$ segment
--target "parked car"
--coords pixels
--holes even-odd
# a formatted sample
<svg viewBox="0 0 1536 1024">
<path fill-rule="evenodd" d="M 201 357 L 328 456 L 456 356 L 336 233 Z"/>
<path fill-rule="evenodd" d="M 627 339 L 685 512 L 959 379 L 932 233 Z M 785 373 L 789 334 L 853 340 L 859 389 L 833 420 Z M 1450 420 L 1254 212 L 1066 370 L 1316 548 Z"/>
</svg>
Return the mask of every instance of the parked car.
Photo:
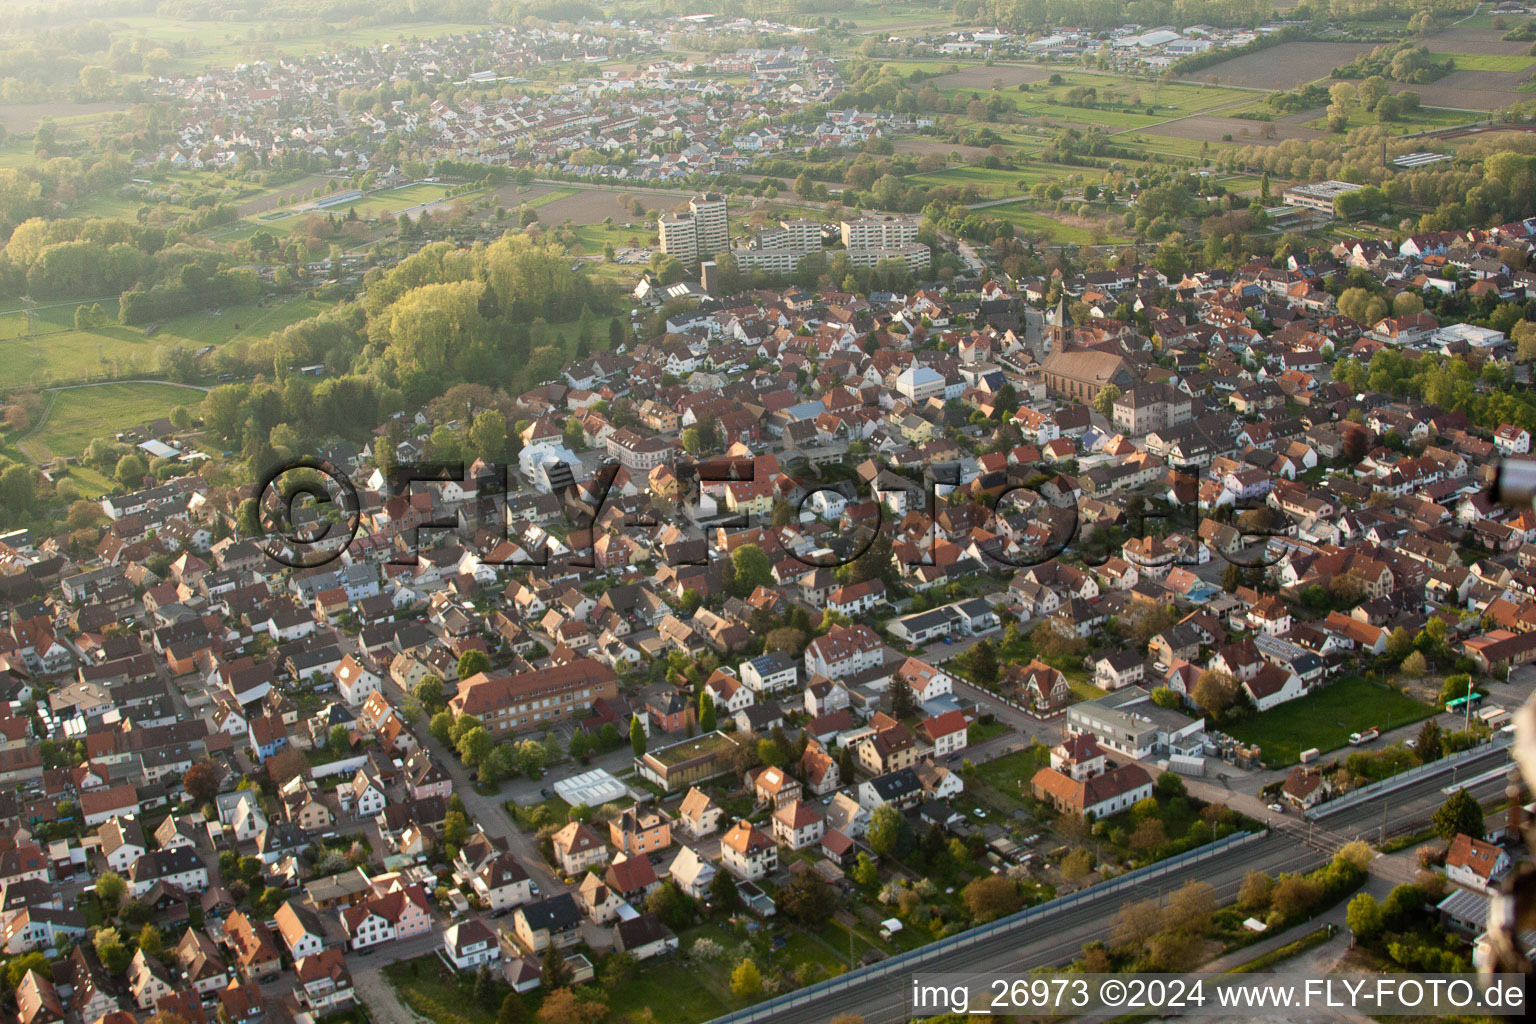
<svg viewBox="0 0 1536 1024">
<path fill-rule="evenodd" d="M 1277 803 L 1272 803 L 1268 805 L 1268 810 L 1273 813 L 1282 814 L 1284 813 L 1284 808 L 1283 804 Z"/>
</svg>

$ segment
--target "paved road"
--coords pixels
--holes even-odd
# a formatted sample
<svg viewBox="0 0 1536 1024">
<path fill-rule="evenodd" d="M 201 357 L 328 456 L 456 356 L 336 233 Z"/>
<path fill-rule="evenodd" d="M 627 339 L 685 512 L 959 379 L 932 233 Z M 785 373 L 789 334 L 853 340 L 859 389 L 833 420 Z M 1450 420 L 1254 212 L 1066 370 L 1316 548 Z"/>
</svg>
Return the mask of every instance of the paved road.
<svg viewBox="0 0 1536 1024">
<path fill-rule="evenodd" d="M 553 895 L 568 889 L 547 866 L 533 837 L 518 827 L 502 805 L 503 796 L 488 796 L 476 791 L 473 779 L 456 754 L 438 741 L 431 733 L 424 720 L 413 724 L 418 737 L 453 780 L 453 793 L 462 799 L 471 825 L 481 825 L 489 836 L 506 838 L 511 853 L 523 864 L 544 895 Z M 404 707 L 407 695 L 386 676 L 383 684 L 387 694 L 397 707 Z"/>
</svg>

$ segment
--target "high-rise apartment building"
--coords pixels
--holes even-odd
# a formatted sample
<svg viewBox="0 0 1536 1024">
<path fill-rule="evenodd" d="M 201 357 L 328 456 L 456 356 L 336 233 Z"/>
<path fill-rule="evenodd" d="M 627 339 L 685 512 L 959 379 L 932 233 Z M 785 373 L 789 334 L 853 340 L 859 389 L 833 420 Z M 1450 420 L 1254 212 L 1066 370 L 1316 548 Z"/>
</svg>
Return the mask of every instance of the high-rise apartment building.
<svg viewBox="0 0 1536 1024">
<path fill-rule="evenodd" d="M 700 253 L 697 225 L 693 213 L 667 213 L 658 220 L 658 229 L 661 248 L 664 253 L 677 259 L 686 266 L 698 261 Z"/>
<path fill-rule="evenodd" d="M 841 223 L 842 244 L 849 249 L 880 248 L 896 248 L 915 241 L 919 227 L 919 218 L 897 215 L 871 215 L 852 220 L 846 220 Z"/>
<path fill-rule="evenodd" d="M 726 196 L 722 193 L 706 193 L 690 199 L 689 206 L 696 227 L 697 251 L 700 258 L 707 258 L 729 249 L 729 234 Z"/>
<path fill-rule="evenodd" d="M 690 199 L 688 212 L 666 214 L 659 219 L 658 228 L 662 251 L 688 265 L 726 251 L 729 247 L 729 235 L 726 198 L 722 193 L 706 193 Z"/>
</svg>

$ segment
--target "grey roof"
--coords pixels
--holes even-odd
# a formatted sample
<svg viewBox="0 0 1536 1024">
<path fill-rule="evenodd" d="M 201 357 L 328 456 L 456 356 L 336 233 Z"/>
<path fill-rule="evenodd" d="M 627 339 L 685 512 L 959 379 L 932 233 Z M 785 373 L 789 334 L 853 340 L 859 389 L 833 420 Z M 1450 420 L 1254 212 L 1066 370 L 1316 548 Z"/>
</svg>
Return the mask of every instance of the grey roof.
<svg viewBox="0 0 1536 1024">
<path fill-rule="evenodd" d="M 572 894 L 563 893 L 556 896 L 522 906 L 518 911 L 528 923 L 531 929 L 536 932 L 542 930 L 563 931 L 580 926 L 582 918 L 581 912 Z"/>
</svg>

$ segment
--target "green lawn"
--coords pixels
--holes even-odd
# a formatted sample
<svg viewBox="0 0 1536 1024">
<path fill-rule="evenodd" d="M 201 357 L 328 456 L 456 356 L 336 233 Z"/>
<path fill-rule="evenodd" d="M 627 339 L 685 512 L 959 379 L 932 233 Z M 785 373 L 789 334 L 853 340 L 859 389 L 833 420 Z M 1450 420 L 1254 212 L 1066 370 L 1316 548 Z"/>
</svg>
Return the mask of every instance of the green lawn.
<svg viewBox="0 0 1536 1024">
<path fill-rule="evenodd" d="M 392 964 L 384 969 L 385 975 L 394 986 L 402 1002 L 417 1013 L 437 1024 L 495 1024 L 497 1015 L 478 1006 L 473 999 L 474 972 L 465 972 L 451 979 L 434 955 Z"/>
<path fill-rule="evenodd" d="M 258 339 L 326 309 L 325 303 L 300 298 L 226 307 L 218 311 L 199 311 L 165 321 L 147 336 L 143 327 L 111 326 L 76 330 L 73 325 L 76 302 L 57 302 L 39 308 L 33 335 L 26 336 L 26 317 L 18 311 L 0 311 L 0 379 L 13 386 L 46 386 L 108 376 L 152 375 L 158 370 L 161 352 L 168 347 L 218 345 L 237 339 Z M 101 303 L 108 316 L 116 316 L 116 299 Z"/>
<path fill-rule="evenodd" d="M 1350 734 L 1375 726 L 1384 730 L 1429 717 L 1436 709 L 1389 687 L 1351 676 L 1323 688 L 1312 694 L 1278 706 L 1225 730 L 1240 742 L 1260 745 L 1268 765 L 1278 767 L 1298 762 L 1301 750 L 1314 747 L 1325 752 L 1347 745 Z"/>
<path fill-rule="evenodd" d="M 1385 123 L 1379 122 L 1375 115 L 1357 106 L 1351 110 L 1349 129 L 1363 126 L 1381 124 L 1390 134 L 1399 135 L 1420 131 L 1426 128 L 1451 127 L 1466 123 L 1474 117 L 1463 111 L 1424 107 L 1395 121 Z M 1327 118 L 1323 117 L 1307 123 L 1307 126 L 1320 130 L 1327 130 Z"/>
<path fill-rule="evenodd" d="M 735 1008 L 735 1004 L 727 1004 L 715 990 L 722 980 L 711 976 L 724 969 L 711 964 L 704 968 L 673 958 L 662 961 L 648 961 L 626 983 L 607 990 L 610 1020 L 617 1022 L 640 1019 L 647 1008 L 651 1011 L 657 1024 L 692 1024 L 713 1019 Z"/>
<path fill-rule="evenodd" d="M 1031 747 L 974 766 L 974 771 L 971 781 L 981 785 L 968 787 L 973 795 L 1000 811 L 1006 811 L 1024 806 L 1030 780 L 1040 768 L 1049 765 L 1048 749 L 1044 747 Z"/>
<path fill-rule="evenodd" d="M 1055 243 L 1087 244 L 1093 242 L 1093 234 L 1089 228 L 1061 222 L 1049 214 L 1036 211 L 1021 203 L 988 208 L 980 212 L 1011 222 L 1022 234 L 1043 237 Z M 1105 241 L 1113 242 L 1122 240 L 1116 232 L 1110 231 L 1106 234 Z"/>
<path fill-rule="evenodd" d="M 1437 61 L 1452 60 L 1456 70 L 1463 70 L 1497 72 L 1520 72 L 1531 66 L 1536 59 L 1528 55 L 1490 54 L 1477 54 L 1454 52 L 1430 52 L 1430 58 Z"/>
<path fill-rule="evenodd" d="M 1006 723 L 996 720 L 985 723 L 976 723 L 968 726 L 968 744 L 973 745 L 985 742 L 1012 731 Z"/>
<path fill-rule="evenodd" d="M 200 390 L 172 384 L 112 383 L 57 392 L 46 422 L 21 442 L 36 457 L 79 455 L 93 439 L 167 415 L 177 405 L 196 406 L 204 395 Z"/>
</svg>

